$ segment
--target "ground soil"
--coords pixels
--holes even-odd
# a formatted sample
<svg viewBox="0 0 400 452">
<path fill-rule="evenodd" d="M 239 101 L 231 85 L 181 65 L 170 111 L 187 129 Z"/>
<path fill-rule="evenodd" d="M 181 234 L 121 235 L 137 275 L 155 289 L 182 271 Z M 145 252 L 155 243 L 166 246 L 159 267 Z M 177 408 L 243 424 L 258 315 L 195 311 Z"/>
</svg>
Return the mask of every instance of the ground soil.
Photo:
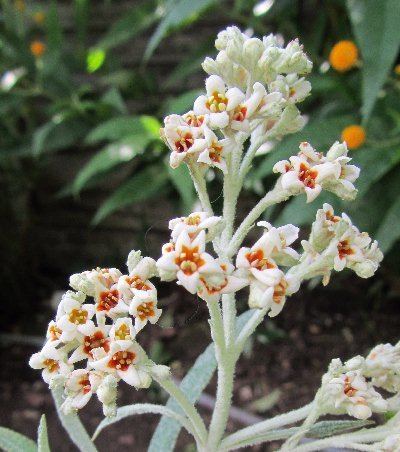
<svg viewBox="0 0 400 452">
<path fill-rule="evenodd" d="M 306 288 L 289 300 L 282 313 L 275 320 L 269 320 L 257 330 L 255 339 L 238 365 L 235 389 L 234 405 L 248 410 L 251 402 L 279 389 L 280 397 L 274 407 L 266 413 L 257 413 L 262 416 L 272 415 L 303 405 L 311 400 L 323 373 L 331 359 L 337 357 L 348 358 L 356 354 L 364 354 L 377 342 L 395 342 L 399 337 L 400 300 L 395 285 L 384 280 L 382 274 L 371 281 L 361 281 L 349 276 L 342 276 L 325 289 L 318 287 L 312 290 Z M 10 427 L 35 439 L 40 414 L 45 413 L 48 421 L 52 450 L 59 452 L 75 451 L 59 423 L 47 388 L 40 378 L 40 374 L 27 366 L 27 360 L 37 347 L 29 345 L 3 345 L 1 346 L 0 389 L 0 425 Z M 193 361 L 209 342 L 206 318 L 208 314 L 203 304 L 187 297 L 184 291 L 170 292 L 171 288 L 162 290 L 163 296 L 162 303 L 165 310 L 164 326 L 149 328 L 142 335 L 141 341 L 152 354 L 172 366 L 175 376 L 183 376 Z M 146 415 L 125 420 L 103 432 L 97 442 L 100 452 L 144 451 L 158 420 L 156 416 Z M 125 385 L 120 384 L 119 405 L 146 401 L 163 402 L 163 395 L 155 387 L 148 391 L 133 391 Z M 92 401 L 82 412 L 82 419 L 91 432 L 102 418 L 101 409 L 97 401 Z M 44 320 L 50 316 L 50 312 L 35 318 L 34 331 L 44 331 Z M 189 450 L 190 439 L 182 434 L 179 439 L 177 450 L 183 451 Z M 241 427 L 236 422 L 229 421 L 229 431 Z M 215 382 L 213 380 L 207 389 L 208 394 L 213 394 Z M 276 444 L 272 446 L 252 450 L 276 450 Z M 202 408 L 202 413 L 209 419 L 209 412 Z"/>
</svg>

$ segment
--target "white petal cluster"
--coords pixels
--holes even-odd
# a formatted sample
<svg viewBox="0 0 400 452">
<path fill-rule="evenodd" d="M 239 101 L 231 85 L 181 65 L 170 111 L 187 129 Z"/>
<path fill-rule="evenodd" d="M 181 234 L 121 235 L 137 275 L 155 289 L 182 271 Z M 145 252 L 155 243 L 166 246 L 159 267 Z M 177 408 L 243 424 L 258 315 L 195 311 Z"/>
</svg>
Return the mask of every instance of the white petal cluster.
<svg viewBox="0 0 400 452">
<path fill-rule="evenodd" d="M 288 225 L 278 228 L 274 228 L 269 223 L 261 222 L 257 225 L 264 227 L 265 231 L 259 240 L 251 247 L 242 247 L 239 251 L 237 256 L 236 265 L 241 276 L 249 279 L 250 283 L 249 307 L 254 308 L 267 309 L 270 317 L 273 317 L 279 314 L 283 308 L 287 297 L 298 291 L 300 284 L 300 279 L 293 275 L 286 274 L 278 267 L 278 263 L 282 265 L 290 265 L 297 261 L 299 257 L 296 251 L 289 246 L 298 238 L 299 229 L 292 225 Z"/>
<path fill-rule="evenodd" d="M 42 369 L 43 379 L 51 385 L 64 384 L 66 398 L 62 408 L 66 413 L 83 408 L 95 393 L 102 403 L 105 415 L 115 415 L 118 380 L 123 380 L 128 384 L 137 388 L 147 388 L 151 382 L 152 364 L 136 340 L 136 336 L 147 323 L 157 323 L 162 311 L 157 306 L 157 290 L 150 280 L 156 273 L 155 260 L 146 257 L 142 258 L 140 252 L 132 251 L 128 258 L 128 274 L 123 274 L 117 269 L 96 269 L 71 276 L 70 284 L 74 291 L 67 291 L 59 304 L 55 320 L 50 321 L 47 333 L 47 341 L 42 350 L 31 357 L 30 366 L 36 369 Z"/>
<path fill-rule="evenodd" d="M 394 345 L 388 344 L 381 344 L 372 349 L 365 361 L 365 374 L 370 377 L 374 386 L 382 388 L 388 392 L 400 394 L 400 343 Z"/>
<path fill-rule="evenodd" d="M 365 360 L 361 357 L 356 357 L 344 364 L 338 359 L 332 361 L 327 373 L 323 376 L 321 389 L 319 395 L 319 400 L 321 413 L 328 414 L 347 414 L 358 419 L 366 419 L 372 416 L 372 413 L 380 413 L 388 411 L 388 404 L 381 394 L 375 390 L 374 386 L 366 377 L 364 373 Z"/>
<path fill-rule="evenodd" d="M 271 35 L 262 40 L 248 37 L 235 27 L 229 27 L 219 34 L 215 44 L 219 52 L 215 60 L 207 57 L 202 66 L 209 75 L 205 83 L 206 92 L 195 100 L 192 110 L 181 116 L 175 114 L 166 117 L 160 134 L 171 150 L 170 164 L 174 169 L 183 162 L 190 163 L 198 163 L 202 167 L 215 167 L 226 173 L 228 156 L 235 151 L 238 142 L 243 143 L 247 137 L 267 140 L 273 138 L 278 138 L 301 129 L 306 124 L 295 104 L 304 100 L 310 94 L 311 84 L 302 77 L 311 71 L 312 66 L 298 41 L 292 41 L 284 48 L 279 39 Z"/>
<path fill-rule="evenodd" d="M 186 217 L 177 218 L 170 221 L 171 241 L 164 245 L 162 249 L 162 255 L 157 262 L 157 267 L 161 280 L 168 281 L 175 280 L 192 294 L 196 294 L 203 299 L 210 301 L 218 300 L 222 294 L 235 292 L 248 285 L 248 279 L 237 277 L 233 265 L 215 258 L 206 251 L 206 243 L 214 234 L 215 228 L 219 229 L 222 224 L 220 217 L 211 217 L 203 212 L 195 212 Z"/>
<path fill-rule="evenodd" d="M 372 240 L 366 232 L 361 232 L 352 223 L 349 217 L 343 213 L 341 217 L 336 215 L 331 205 L 325 203 L 322 209 L 317 210 L 316 219 L 312 226 L 310 237 L 308 241 L 302 241 L 304 252 L 301 257 L 300 265 L 292 268 L 291 272 L 299 275 L 303 278 L 311 278 L 318 275 L 323 275 L 325 285 L 329 282 L 331 270 L 340 271 L 347 267 L 352 270 L 359 276 L 363 278 L 369 278 L 376 272 L 383 257 L 377 242 Z"/>
<path fill-rule="evenodd" d="M 289 160 L 283 160 L 276 163 L 273 168 L 274 173 L 282 173 L 281 182 L 283 188 L 294 194 L 305 193 L 307 198 L 307 202 L 311 202 L 321 193 L 322 189 L 329 191 L 346 200 L 351 200 L 355 198 L 357 191 L 353 183 L 358 177 L 360 170 L 354 165 L 347 164 L 352 160 L 347 156 L 348 150 L 346 144 L 337 142 L 332 145 L 326 156 L 321 153 L 316 151 L 309 143 L 304 142 L 300 144 L 300 152 L 295 156 L 290 157 Z"/>
</svg>

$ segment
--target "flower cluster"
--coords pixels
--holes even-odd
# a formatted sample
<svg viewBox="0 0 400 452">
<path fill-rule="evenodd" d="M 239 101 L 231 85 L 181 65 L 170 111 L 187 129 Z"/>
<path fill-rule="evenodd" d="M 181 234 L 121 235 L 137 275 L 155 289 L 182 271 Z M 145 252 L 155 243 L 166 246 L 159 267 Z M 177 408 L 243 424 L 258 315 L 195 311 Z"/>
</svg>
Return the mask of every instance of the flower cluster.
<svg viewBox="0 0 400 452">
<path fill-rule="evenodd" d="M 157 266 L 161 280 L 168 281 L 175 280 L 192 294 L 196 294 L 203 299 L 209 301 L 217 301 L 222 294 L 235 292 L 248 285 L 248 279 L 235 276 L 234 266 L 227 261 L 215 258 L 205 251 L 207 241 L 211 240 L 215 232 L 215 228 L 220 229 L 223 220 L 219 217 L 208 216 L 205 212 L 195 212 L 188 216 L 175 219 L 170 221 L 171 241 L 164 245 L 162 249 L 162 255 L 157 262 Z"/>
<path fill-rule="evenodd" d="M 300 151 L 297 156 L 293 156 L 288 160 L 283 160 L 276 163 L 273 168 L 273 172 L 282 174 L 281 182 L 283 188 L 294 194 L 305 193 L 307 198 L 307 202 L 313 201 L 321 192 L 323 188 L 346 200 L 351 200 L 355 198 L 357 191 L 353 183 L 358 177 L 360 171 L 357 166 L 348 164 L 352 159 L 347 156 L 348 152 L 346 144 L 337 142 L 333 144 L 325 156 L 323 153 L 317 152 L 308 142 L 304 142 L 299 145 Z"/>
<path fill-rule="evenodd" d="M 350 218 L 344 213 L 340 216 L 335 215 L 333 208 L 325 202 L 322 209 L 317 210 L 316 219 L 312 225 L 311 233 L 308 241 L 302 241 L 302 245 L 305 251 L 302 255 L 300 265 L 293 270 L 307 279 L 318 275 L 323 275 L 325 285 L 329 282 L 330 275 L 332 270 L 339 271 L 349 268 L 362 278 L 370 278 L 376 271 L 384 256 L 378 246 L 377 241 L 372 241 L 368 233 L 359 231 L 357 227 L 353 225 Z"/>
<path fill-rule="evenodd" d="M 239 141 L 243 142 L 249 136 L 260 138 L 265 141 L 298 131 L 303 127 L 304 121 L 295 105 L 305 99 L 311 91 L 311 84 L 298 74 L 307 74 L 311 69 L 311 64 L 298 42 L 293 40 L 285 49 L 277 38 L 271 35 L 262 41 L 256 38 L 250 38 L 235 27 L 230 27 L 218 35 L 216 46 L 219 51 L 216 61 L 206 57 L 203 67 L 210 75 L 206 81 L 206 94 L 199 96 L 195 101 L 192 110 L 181 116 L 176 114 L 165 117 L 165 125 L 161 132 L 162 137 L 171 150 L 170 163 L 174 169 L 184 161 L 188 163 L 198 163 L 202 166 L 217 167 L 226 174 L 227 170 L 227 159 Z"/>
<path fill-rule="evenodd" d="M 337 414 L 346 413 L 358 419 L 367 419 L 374 413 L 387 412 L 391 406 L 390 402 L 400 394 L 400 343 L 394 346 L 390 344 L 380 344 L 371 351 L 366 358 L 356 356 L 343 364 L 339 359 L 333 360 L 323 378 L 319 398 L 320 409 L 322 413 Z M 381 388 L 388 392 L 396 395 L 391 398 L 386 399 L 374 388 Z"/>
<path fill-rule="evenodd" d="M 63 384 L 67 396 L 62 408 L 67 412 L 82 408 L 95 392 L 103 405 L 105 415 L 111 415 L 115 412 L 116 390 L 118 381 L 123 380 L 130 385 L 140 389 L 150 386 L 153 366 L 143 350 L 136 341 L 136 336 L 148 322 L 156 323 L 162 313 L 157 307 L 157 290 L 149 279 L 156 274 L 155 261 L 146 257 L 142 258 L 140 252 L 131 251 L 128 258 L 128 274 L 123 274 L 115 268 L 105 269 L 96 269 L 71 276 L 70 285 L 74 290 L 67 291 L 59 304 L 55 320 L 50 322 L 47 333 L 47 341 L 41 351 L 31 356 L 30 365 L 36 369 L 42 369 L 43 379 L 51 385 Z"/>
</svg>

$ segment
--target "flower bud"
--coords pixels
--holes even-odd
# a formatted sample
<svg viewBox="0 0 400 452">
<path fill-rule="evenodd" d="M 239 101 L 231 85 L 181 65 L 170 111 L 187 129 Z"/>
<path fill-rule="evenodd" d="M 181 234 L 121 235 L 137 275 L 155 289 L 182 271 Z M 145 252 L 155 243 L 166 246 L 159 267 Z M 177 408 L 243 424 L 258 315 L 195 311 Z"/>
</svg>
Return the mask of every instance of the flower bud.
<svg viewBox="0 0 400 452">
<path fill-rule="evenodd" d="M 140 249 L 139 251 L 132 250 L 129 254 L 127 260 L 127 265 L 129 273 L 131 273 L 133 270 L 138 264 L 141 259 L 141 253 Z"/>
</svg>

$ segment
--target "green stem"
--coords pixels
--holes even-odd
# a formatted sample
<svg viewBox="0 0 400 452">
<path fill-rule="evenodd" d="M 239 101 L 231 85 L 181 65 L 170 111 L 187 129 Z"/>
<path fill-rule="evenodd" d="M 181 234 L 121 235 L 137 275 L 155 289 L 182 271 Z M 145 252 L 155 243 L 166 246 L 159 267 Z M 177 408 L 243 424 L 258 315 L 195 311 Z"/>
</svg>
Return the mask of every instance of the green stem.
<svg viewBox="0 0 400 452">
<path fill-rule="evenodd" d="M 195 438 L 199 445 L 205 445 L 207 438 L 207 431 L 203 421 L 198 412 L 192 403 L 188 400 L 186 396 L 180 388 L 170 379 L 160 379 L 153 377 L 159 384 L 170 396 L 174 397 L 193 426 L 193 429 L 196 434 Z"/>
<path fill-rule="evenodd" d="M 200 171 L 197 165 L 189 162 L 188 167 L 197 193 L 201 204 L 204 211 L 208 213 L 209 215 L 213 215 L 213 211 L 207 190 L 206 183 L 204 176 Z"/>
</svg>

